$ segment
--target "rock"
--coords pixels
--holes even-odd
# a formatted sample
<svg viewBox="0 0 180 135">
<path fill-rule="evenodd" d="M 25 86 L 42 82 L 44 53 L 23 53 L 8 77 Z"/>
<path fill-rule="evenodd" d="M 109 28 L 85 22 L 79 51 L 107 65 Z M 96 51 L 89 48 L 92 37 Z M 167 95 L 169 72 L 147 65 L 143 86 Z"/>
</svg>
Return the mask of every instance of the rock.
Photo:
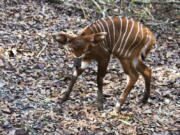
<svg viewBox="0 0 180 135">
<path fill-rule="evenodd" d="M 16 130 L 14 135 L 29 135 L 29 133 L 24 129 L 18 129 Z"/>
</svg>

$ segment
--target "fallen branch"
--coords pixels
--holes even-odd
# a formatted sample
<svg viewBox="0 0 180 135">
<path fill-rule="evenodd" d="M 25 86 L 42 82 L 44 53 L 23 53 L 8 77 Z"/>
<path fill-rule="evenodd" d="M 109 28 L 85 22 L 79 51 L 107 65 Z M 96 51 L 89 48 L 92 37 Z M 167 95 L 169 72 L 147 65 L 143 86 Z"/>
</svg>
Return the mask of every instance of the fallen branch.
<svg viewBox="0 0 180 135">
<path fill-rule="evenodd" d="M 149 2 L 141 1 L 135 1 L 132 3 L 141 4 L 180 4 L 180 1 L 160 1 L 162 2 L 158 1 L 147 1 Z"/>
<path fill-rule="evenodd" d="M 164 25 L 169 24 L 169 19 L 167 19 L 167 20 L 163 22 L 159 22 L 155 23 L 154 22 L 150 23 L 146 23 L 146 25 L 153 26 Z"/>
</svg>

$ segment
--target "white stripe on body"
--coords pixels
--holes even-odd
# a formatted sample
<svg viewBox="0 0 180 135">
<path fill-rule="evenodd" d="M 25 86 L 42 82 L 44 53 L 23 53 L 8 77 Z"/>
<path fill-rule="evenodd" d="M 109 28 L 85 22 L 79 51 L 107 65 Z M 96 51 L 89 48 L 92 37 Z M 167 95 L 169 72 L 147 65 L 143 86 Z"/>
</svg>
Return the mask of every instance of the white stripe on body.
<svg viewBox="0 0 180 135">
<path fill-rule="evenodd" d="M 89 26 L 89 28 L 91 31 L 91 32 L 95 33 L 93 29 L 93 25 L 91 26 Z"/>
<path fill-rule="evenodd" d="M 138 59 L 136 58 L 134 59 L 133 60 L 133 66 L 136 68 L 139 63 Z M 145 47 L 144 52 L 140 52 L 143 53 L 144 53 L 144 57 L 145 56 L 145 52 L 147 47 L 147 43 L 148 44 L 150 40 L 149 39 L 148 41 L 144 47 Z M 144 32 L 143 34 L 143 29 L 141 30 L 142 32 L 142 40 L 140 41 L 142 41 L 144 37 L 143 36 Z M 150 39 L 148 38 L 149 36 L 148 32 L 146 34 L 146 40 L 147 38 Z M 141 29 L 143 27 L 142 23 L 141 25 Z M 138 46 L 136 46 L 132 49 L 134 49 Z M 139 46 L 139 45 L 141 42 L 137 45 Z M 146 28 L 147 31 L 149 30 Z M 142 49 L 142 51 L 143 51 L 143 50 Z"/>
<path fill-rule="evenodd" d="M 112 46 L 114 45 L 115 39 L 115 27 L 114 22 L 111 17 L 108 17 L 110 20 L 112 24 L 113 28 L 113 37 L 112 41 L 113 39 L 113 45 L 112 42 L 110 46 Z M 112 48 L 113 47 L 111 47 L 111 48 Z"/>
<path fill-rule="evenodd" d="M 126 24 L 125 33 L 124 33 L 120 43 L 120 47 L 119 45 L 118 51 L 120 54 L 121 56 L 121 51 L 123 47 L 123 42 L 128 29 L 128 26 L 129 20 L 125 18 L 126 22 Z"/>
<path fill-rule="evenodd" d="M 95 22 L 92 26 L 94 29 L 95 27 L 95 33 L 99 32 L 98 31 L 97 26 L 96 28 Z"/>
<path fill-rule="evenodd" d="M 107 24 L 107 20 L 102 19 L 102 20 L 105 24 L 107 28 L 108 32 L 109 40 L 110 41 L 109 46 L 111 46 L 111 42 L 112 44 L 111 39 L 110 32 L 108 22 Z"/>
<path fill-rule="evenodd" d="M 97 26 L 93 24 L 89 27 L 90 29 L 94 34 L 98 32 L 98 29 L 94 26 Z M 102 43 L 101 46 L 105 51 L 109 53 L 109 52 L 106 48 L 102 47 Z M 95 31 L 93 29 L 94 27 Z"/>
<path fill-rule="evenodd" d="M 137 49 L 135 48 L 139 46 L 144 38 L 143 26 L 142 23 L 140 28 L 142 29 L 140 30 L 142 33 L 142 37 L 138 44 L 134 44 L 136 45 L 132 48 L 131 53 L 133 53 L 133 50 Z M 136 57 L 134 60 L 133 58 L 133 65 L 136 69 L 138 64 L 139 64 L 139 61 Z"/>
<path fill-rule="evenodd" d="M 123 54 L 126 54 L 122 52 L 127 51 L 125 50 L 124 50 L 126 46 L 127 42 L 128 41 L 134 27 L 134 20 L 133 19 L 129 20 L 132 22 L 131 28 L 125 41 L 124 46 L 121 51 Z"/>
<path fill-rule="evenodd" d="M 129 58 L 133 52 L 136 48 L 138 46 L 140 46 L 138 45 L 142 43 L 141 42 L 143 39 L 143 35 L 144 35 L 142 27 L 144 26 L 141 24 L 140 25 L 140 32 L 142 33 L 142 37 L 138 44 L 135 44 L 131 50 L 130 49 Z"/>
<path fill-rule="evenodd" d="M 103 24 L 102 24 L 101 20 L 99 21 L 98 21 L 100 26 L 101 26 L 103 30 L 102 31 L 102 32 L 106 32 L 106 31 Z M 105 41 L 104 47 L 108 50 L 107 42 L 107 38 L 105 38 L 106 42 Z M 104 41 L 103 40 L 103 42 L 104 42 Z"/>
<path fill-rule="evenodd" d="M 104 32 L 103 31 L 101 28 L 99 23 L 98 22 L 97 20 L 96 24 L 100 30 L 100 32 Z"/>
<path fill-rule="evenodd" d="M 105 42 L 104 41 L 101 43 L 104 43 L 99 45 L 105 50 L 105 51 L 109 53 L 109 52 L 105 46 Z M 101 28 L 100 23 L 99 25 L 98 20 L 96 23 L 98 28 L 100 29 L 100 32 L 104 32 L 103 31 Z"/>
<path fill-rule="evenodd" d="M 92 24 L 90 24 L 88 25 L 79 33 L 77 34 L 81 34 L 85 32 L 83 31 L 86 31 L 89 27 L 92 32 L 90 25 Z"/>
<path fill-rule="evenodd" d="M 146 28 L 147 32 L 147 38 L 146 36 L 147 42 L 143 48 L 142 50 L 142 54 L 145 56 L 146 56 L 146 51 L 148 47 L 150 40 L 151 42 L 151 37 L 148 32 L 149 31 L 148 28 Z"/>
<path fill-rule="evenodd" d="M 137 29 L 138 29 L 134 39 L 133 41 L 127 49 L 125 55 L 126 56 L 128 56 L 132 54 L 127 55 L 129 54 L 128 53 L 132 50 L 128 50 L 132 47 L 130 46 L 134 46 L 132 45 L 136 42 L 138 34 L 139 34 L 140 28 L 139 29 L 140 25 L 140 22 L 137 22 L 137 27 L 138 25 Z"/>
<path fill-rule="evenodd" d="M 120 23 L 120 27 L 121 29 L 119 31 L 119 35 L 117 40 L 115 44 L 114 45 L 112 52 L 114 52 L 117 46 L 118 44 L 119 46 L 119 41 L 122 34 L 122 20 L 120 16 L 119 18 Z"/>
</svg>

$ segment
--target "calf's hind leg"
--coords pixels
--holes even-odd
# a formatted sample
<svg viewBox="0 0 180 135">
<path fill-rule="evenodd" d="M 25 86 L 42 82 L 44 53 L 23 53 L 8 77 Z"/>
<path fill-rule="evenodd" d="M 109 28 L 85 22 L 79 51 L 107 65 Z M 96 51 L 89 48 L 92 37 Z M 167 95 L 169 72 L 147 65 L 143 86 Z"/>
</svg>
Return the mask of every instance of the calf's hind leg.
<svg viewBox="0 0 180 135">
<path fill-rule="evenodd" d="M 121 95 L 119 100 L 116 105 L 116 110 L 117 112 L 121 111 L 121 108 L 125 101 L 127 97 L 134 85 L 138 79 L 139 76 L 131 61 L 129 60 L 120 60 L 122 64 L 124 70 L 127 75 L 128 75 L 129 79 L 127 83 L 127 85 L 124 91 Z"/>
<path fill-rule="evenodd" d="M 152 73 L 150 68 L 148 68 L 140 59 L 136 68 L 138 71 L 139 72 L 141 73 L 145 81 L 145 90 L 144 95 L 141 101 L 144 103 L 146 103 L 150 95 L 150 90 L 151 76 Z"/>
</svg>

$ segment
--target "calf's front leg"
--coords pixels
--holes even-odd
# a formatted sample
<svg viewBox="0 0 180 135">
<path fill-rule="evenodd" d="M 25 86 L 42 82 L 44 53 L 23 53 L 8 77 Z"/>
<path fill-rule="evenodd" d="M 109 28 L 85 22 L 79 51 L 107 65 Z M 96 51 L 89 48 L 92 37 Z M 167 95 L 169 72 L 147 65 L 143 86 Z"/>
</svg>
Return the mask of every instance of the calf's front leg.
<svg viewBox="0 0 180 135">
<path fill-rule="evenodd" d="M 102 110 L 103 109 L 103 105 L 105 98 L 104 100 L 103 91 L 103 79 L 106 74 L 108 64 L 109 60 L 108 58 L 107 60 L 101 61 L 98 62 L 98 66 L 97 81 L 98 90 L 97 93 L 97 98 L 98 106 L 98 110 Z"/>
<path fill-rule="evenodd" d="M 82 74 L 85 68 L 83 67 L 81 66 L 83 66 L 82 63 L 82 59 L 78 58 L 75 58 L 74 63 L 74 71 L 73 75 L 71 79 L 71 81 L 66 92 L 65 92 L 63 97 L 62 98 L 59 102 L 60 103 L 62 103 L 68 99 L 75 83 L 76 83 L 77 78 Z"/>
</svg>

